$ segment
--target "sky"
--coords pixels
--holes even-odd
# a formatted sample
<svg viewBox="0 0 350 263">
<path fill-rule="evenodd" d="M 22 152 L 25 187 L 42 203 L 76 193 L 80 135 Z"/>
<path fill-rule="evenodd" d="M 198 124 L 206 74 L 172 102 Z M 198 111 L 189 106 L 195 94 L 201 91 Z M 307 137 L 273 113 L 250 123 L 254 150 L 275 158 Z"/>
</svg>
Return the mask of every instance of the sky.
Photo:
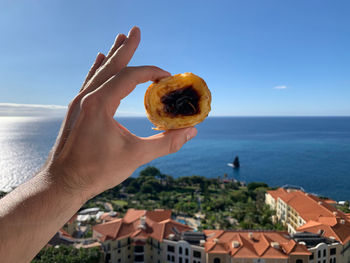
<svg viewBox="0 0 350 263">
<path fill-rule="evenodd" d="M 276 0 L 180 1 L 91 1 L 54 1 L 28 1 L 2 0 L 0 6 L 0 114 L 9 115 L 19 112 L 31 112 L 28 108 L 33 107 L 35 112 L 57 109 L 61 111 L 74 98 L 98 52 L 107 53 L 118 32 L 127 33 L 132 26 L 137 25 L 141 30 L 141 42 L 130 65 L 156 65 L 174 74 L 192 71 L 204 79 L 212 93 L 212 116 L 350 116 L 350 1 Z M 138 86 L 132 94 L 123 100 L 117 114 L 128 116 L 145 116 L 143 101 L 144 94 L 150 82 Z"/>
</svg>

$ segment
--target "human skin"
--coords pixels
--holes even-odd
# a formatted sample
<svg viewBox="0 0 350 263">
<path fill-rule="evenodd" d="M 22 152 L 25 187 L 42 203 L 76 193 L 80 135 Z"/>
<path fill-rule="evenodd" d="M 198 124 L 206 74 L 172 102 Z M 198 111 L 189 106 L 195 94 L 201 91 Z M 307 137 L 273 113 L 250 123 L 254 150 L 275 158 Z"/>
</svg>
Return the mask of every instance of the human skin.
<svg viewBox="0 0 350 263">
<path fill-rule="evenodd" d="M 156 158 L 178 151 L 185 143 L 196 135 L 197 131 L 194 127 L 169 131 L 145 138 L 138 137 L 130 132 L 113 118 L 121 100 L 131 92 L 137 84 L 156 80 L 170 75 L 170 73 L 153 66 L 127 67 L 140 41 L 140 30 L 136 26 L 130 30 L 128 36 L 119 33 L 107 56 L 99 53 L 80 91 L 70 104 L 55 144 L 42 170 L 30 180 L 20 186 L 0 200 L 0 256 L 1 262 L 29 262 L 61 227 L 70 219 L 87 200 L 100 193 L 119 184 L 131 175 L 136 168 Z"/>
</svg>

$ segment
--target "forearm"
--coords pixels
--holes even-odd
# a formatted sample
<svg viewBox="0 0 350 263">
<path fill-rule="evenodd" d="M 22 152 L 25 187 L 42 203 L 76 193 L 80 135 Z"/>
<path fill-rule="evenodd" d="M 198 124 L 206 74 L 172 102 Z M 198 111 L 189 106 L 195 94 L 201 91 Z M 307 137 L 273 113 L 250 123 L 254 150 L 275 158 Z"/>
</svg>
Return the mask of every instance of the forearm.
<svg viewBox="0 0 350 263">
<path fill-rule="evenodd" d="M 43 171 L 30 180 L 26 183 L 20 186 L 0 200 L 0 257 L 2 262 L 29 262 L 61 227 L 67 222 L 82 205 L 85 200 L 79 193 L 74 193 L 66 188 L 59 182 L 51 180 L 53 172 Z M 59 178 L 58 174 L 54 177 Z"/>
</svg>

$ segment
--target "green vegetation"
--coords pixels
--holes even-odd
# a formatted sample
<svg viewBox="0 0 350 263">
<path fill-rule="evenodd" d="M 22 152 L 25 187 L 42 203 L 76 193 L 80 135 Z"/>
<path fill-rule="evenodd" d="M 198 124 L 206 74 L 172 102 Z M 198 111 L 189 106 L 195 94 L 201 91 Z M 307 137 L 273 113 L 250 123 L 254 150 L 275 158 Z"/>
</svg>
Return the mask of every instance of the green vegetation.
<svg viewBox="0 0 350 263">
<path fill-rule="evenodd" d="M 345 213 L 350 213 L 349 205 L 350 207 L 349 201 L 345 201 L 345 204 L 343 205 L 339 205 L 338 203 L 337 208 L 338 209 Z"/>
<path fill-rule="evenodd" d="M 49 262 L 70 263 L 95 263 L 100 261 L 102 254 L 99 248 L 95 247 L 96 248 L 87 248 L 89 249 L 83 248 L 77 249 L 72 246 L 66 246 L 62 245 L 57 248 L 53 247 L 47 247 L 42 249 L 32 261 L 32 263 L 45 263 Z"/>
<path fill-rule="evenodd" d="M 176 178 L 163 174 L 156 167 L 148 167 L 141 171 L 139 177 L 135 178 L 129 178 L 118 186 L 103 193 L 89 201 L 83 208 L 91 207 L 102 202 L 110 202 L 114 210 L 118 212 L 122 215 L 130 208 L 152 210 L 157 208 L 170 209 L 176 214 L 186 216 L 195 217 L 197 213 L 201 213 L 201 228 L 206 229 L 218 228 L 223 229 L 285 229 L 279 224 L 273 224 L 271 218 L 274 213 L 265 203 L 265 194 L 266 190 L 270 189 L 267 184 L 258 182 L 251 183 L 244 187 L 238 182 L 227 180 L 224 181 L 219 178 L 208 178 L 200 176 L 187 176 Z"/>
</svg>

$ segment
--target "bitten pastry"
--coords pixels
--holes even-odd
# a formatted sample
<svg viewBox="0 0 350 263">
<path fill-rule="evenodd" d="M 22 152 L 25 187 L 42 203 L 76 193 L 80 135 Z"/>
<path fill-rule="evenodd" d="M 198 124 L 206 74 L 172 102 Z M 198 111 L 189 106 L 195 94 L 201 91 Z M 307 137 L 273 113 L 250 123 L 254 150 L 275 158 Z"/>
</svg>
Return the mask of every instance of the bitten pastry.
<svg viewBox="0 0 350 263">
<path fill-rule="evenodd" d="M 192 73 L 184 73 L 168 77 L 155 82 L 148 87 L 145 95 L 144 102 L 147 116 L 152 123 L 156 126 L 154 129 L 159 130 L 166 130 L 183 128 L 193 126 L 203 121 L 208 115 L 211 109 L 211 94 L 204 80 Z"/>
</svg>

